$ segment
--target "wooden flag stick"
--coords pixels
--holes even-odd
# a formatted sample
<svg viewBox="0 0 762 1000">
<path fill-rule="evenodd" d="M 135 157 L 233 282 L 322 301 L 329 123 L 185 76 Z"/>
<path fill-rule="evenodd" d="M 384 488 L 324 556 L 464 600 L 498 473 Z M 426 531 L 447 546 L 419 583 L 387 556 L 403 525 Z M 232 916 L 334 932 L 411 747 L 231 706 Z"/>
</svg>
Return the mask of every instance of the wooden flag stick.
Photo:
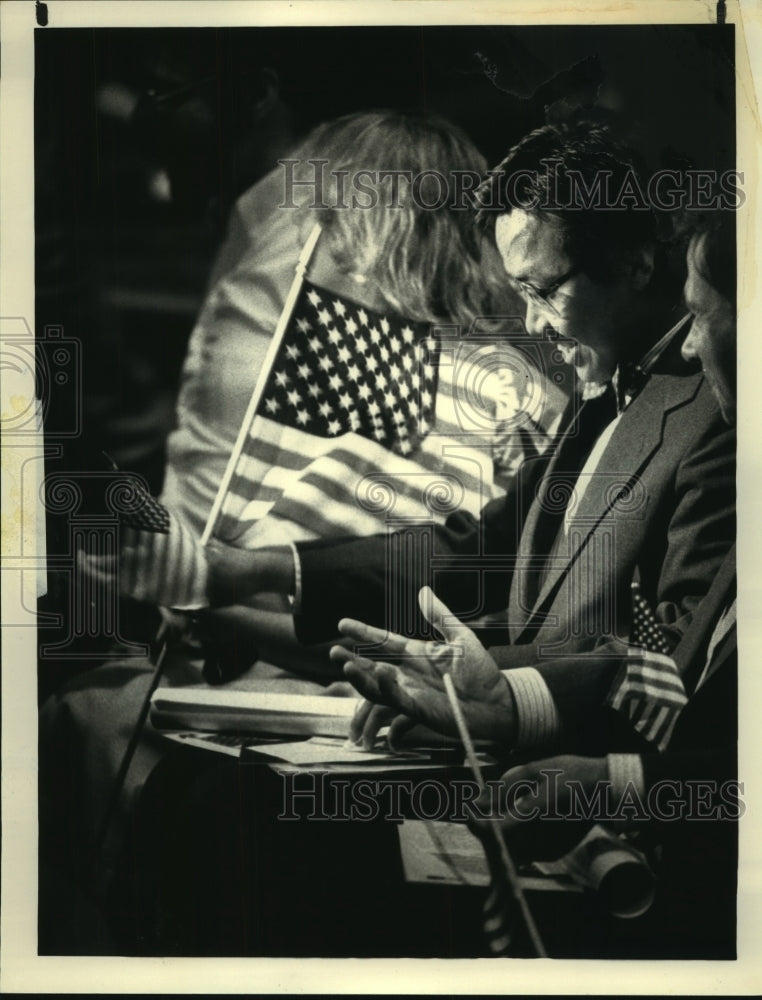
<svg viewBox="0 0 762 1000">
<path fill-rule="evenodd" d="M 536 953 L 540 957 L 547 957 L 546 951 L 521 887 L 517 873 L 503 836 L 497 817 L 491 815 L 489 819 L 490 828 L 497 843 L 508 884 L 517 903 Z M 454 685 L 450 674 L 445 672 L 443 680 L 446 692 L 451 706 L 458 731 L 466 753 L 466 758 L 480 789 L 485 790 L 486 786 Z"/>
<path fill-rule="evenodd" d="M 316 222 L 303 248 L 296 266 L 296 272 L 277 325 L 258 376 L 246 413 L 207 521 L 201 540 L 202 547 L 207 544 L 214 531 L 219 514 L 257 410 L 274 362 L 298 298 L 309 261 L 321 232 L 321 227 Z"/>
</svg>

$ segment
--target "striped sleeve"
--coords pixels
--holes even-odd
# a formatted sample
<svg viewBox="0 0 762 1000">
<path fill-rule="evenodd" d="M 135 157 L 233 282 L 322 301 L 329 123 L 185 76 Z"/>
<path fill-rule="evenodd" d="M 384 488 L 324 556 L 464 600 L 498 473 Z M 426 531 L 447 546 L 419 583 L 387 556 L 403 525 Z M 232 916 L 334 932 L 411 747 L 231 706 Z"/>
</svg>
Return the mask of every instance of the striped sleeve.
<svg viewBox="0 0 762 1000">
<path fill-rule="evenodd" d="M 554 743 L 561 731 L 561 722 L 559 714 L 547 684 L 539 672 L 534 667 L 521 667 L 503 672 L 515 700 L 517 711 L 517 731 L 516 744 L 518 749 L 530 749 L 547 748 Z"/>
</svg>

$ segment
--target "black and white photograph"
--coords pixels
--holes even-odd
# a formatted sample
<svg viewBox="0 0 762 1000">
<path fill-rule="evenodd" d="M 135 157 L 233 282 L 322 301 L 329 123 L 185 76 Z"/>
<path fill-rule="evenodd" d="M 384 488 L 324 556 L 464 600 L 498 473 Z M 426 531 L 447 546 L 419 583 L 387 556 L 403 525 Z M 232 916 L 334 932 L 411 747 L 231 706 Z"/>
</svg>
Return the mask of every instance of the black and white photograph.
<svg viewBox="0 0 762 1000">
<path fill-rule="evenodd" d="M 3 988 L 32 989 L 33 969 L 98 968 L 102 992 L 119 992 L 142 960 L 161 959 L 164 988 L 179 989 L 184 959 L 227 959 L 242 972 L 231 992 L 257 990 L 245 973 L 272 959 L 296 975 L 306 959 L 360 959 L 361 978 L 319 988 L 333 992 L 395 990 L 395 968 L 438 970 L 418 990 L 471 991 L 463 960 L 497 992 L 582 989 L 572 968 L 596 971 L 585 992 L 622 990 L 621 969 L 653 970 L 638 992 L 682 992 L 659 969 L 712 991 L 758 992 L 759 969 L 735 980 L 756 953 L 762 876 L 755 835 L 757 516 L 753 342 L 743 336 L 754 301 L 758 113 L 742 10 L 722 2 L 628 11 L 517 10 L 405 3 L 398 18 L 371 5 L 217 4 L 133 16 L 110 5 L 49 2 L 4 8 L 4 78 L 29 135 L 11 152 L 6 118 L 3 161 L 23 160 L 27 198 L 3 184 L 3 875 L 20 875 L 9 854 L 26 843 L 33 869 L 25 892 L 3 890 L 4 964 L 23 933 L 26 949 Z M 9 897 L 29 908 L 8 942 Z M 26 57 L 14 62 L 16 34 L 27 39 Z"/>
</svg>

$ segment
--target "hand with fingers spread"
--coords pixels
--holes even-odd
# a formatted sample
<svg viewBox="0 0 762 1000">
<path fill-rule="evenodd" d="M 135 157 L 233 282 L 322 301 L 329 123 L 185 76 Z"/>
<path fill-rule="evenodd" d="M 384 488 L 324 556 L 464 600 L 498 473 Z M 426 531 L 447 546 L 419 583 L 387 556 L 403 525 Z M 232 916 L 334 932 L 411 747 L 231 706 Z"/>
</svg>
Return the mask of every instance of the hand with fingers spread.
<svg viewBox="0 0 762 1000">
<path fill-rule="evenodd" d="M 444 685 L 444 675 L 450 673 L 472 738 L 510 741 L 516 722 L 514 701 L 507 681 L 474 633 L 459 622 L 429 588 L 420 591 L 419 602 L 424 615 L 442 636 L 443 642 L 410 639 L 349 619 L 339 622 L 340 633 L 357 643 L 374 646 L 368 653 L 378 660 L 335 646 L 330 653 L 334 661 L 344 665 L 344 673 L 366 700 L 360 706 L 350 729 L 350 737 L 370 749 L 379 728 L 391 722 L 389 738 L 392 746 L 407 728 L 419 722 L 450 737 L 459 735 Z"/>
</svg>

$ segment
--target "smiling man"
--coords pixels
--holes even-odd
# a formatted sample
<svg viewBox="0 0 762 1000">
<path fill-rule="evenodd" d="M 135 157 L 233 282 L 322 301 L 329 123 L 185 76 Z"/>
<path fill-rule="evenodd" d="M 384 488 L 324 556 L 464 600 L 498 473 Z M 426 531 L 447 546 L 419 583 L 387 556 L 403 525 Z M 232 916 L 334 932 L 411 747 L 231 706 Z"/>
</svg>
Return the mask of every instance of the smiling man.
<svg viewBox="0 0 762 1000">
<path fill-rule="evenodd" d="M 630 585 L 637 571 L 643 595 L 656 609 L 670 647 L 708 588 L 734 537 L 734 443 L 702 374 L 680 357 L 680 336 L 664 337 L 679 315 L 679 288 L 670 289 L 658 256 L 653 213 L 637 204 L 609 205 L 591 196 L 606 177 L 610 190 L 621 190 L 618 180 L 634 171 L 634 156 L 599 125 L 545 126 L 519 143 L 479 190 L 481 224 L 492 230 L 509 280 L 525 299 L 527 329 L 557 338 L 560 349 L 575 366 L 581 381 L 554 447 L 538 459 L 525 462 L 507 496 L 486 506 L 479 520 L 459 512 L 442 527 L 411 525 L 386 535 L 328 540 L 242 553 L 216 547 L 209 550 L 211 603 L 242 603 L 250 593 L 273 591 L 294 596 L 297 636 L 309 643 L 337 636 L 339 619 L 347 617 L 409 634 L 432 634 L 424 618 L 415 616 L 419 588 L 428 584 L 457 618 L 483 625 L 479 636 L 500 668 L 519 667 L 593 648 L 601 636 L 617 635 L 630 623 Z M 511 693 L 527 734 L 533 729 L 531 705 L 547 697 L 532 668 L 511 673 Z"/>
</svg>

